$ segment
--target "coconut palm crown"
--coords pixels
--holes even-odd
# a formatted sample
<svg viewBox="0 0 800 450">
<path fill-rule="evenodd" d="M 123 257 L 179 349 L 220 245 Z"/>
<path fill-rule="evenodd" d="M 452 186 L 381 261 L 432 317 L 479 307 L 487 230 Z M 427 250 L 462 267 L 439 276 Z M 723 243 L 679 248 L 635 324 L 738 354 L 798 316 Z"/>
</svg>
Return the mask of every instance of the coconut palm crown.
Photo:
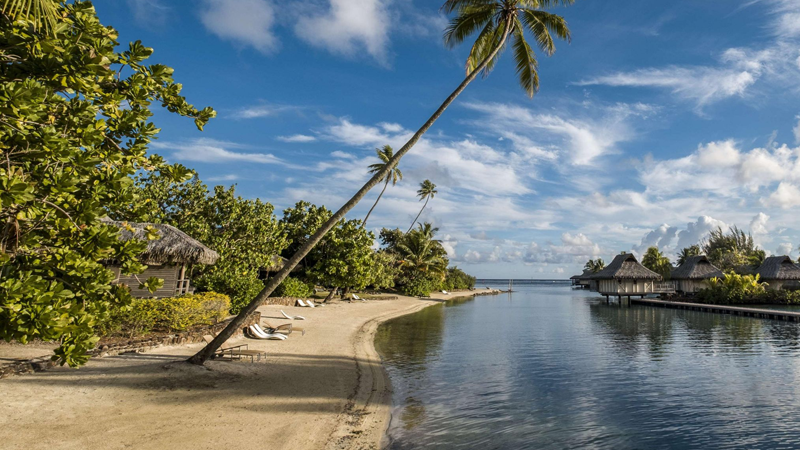
<svg viewBox="0 0 800 450">
<path fill-rule="evenodd" d="M 394 166 L 385 177 L 384 186 L 375 202 L 369 211 L 362 223 L 362 226 L 366 226 L 366 222 L 387 188 L 390 180 L 393 186 L 403 178 L 403 174 L 397 166 Z M 381 162 L 369 166 L 369 173 L 374 174 L 382 171 L 389 163 L 393 156 L 394 151 L 391 146 L 386 145 L 382 148 L 376 149 L 376 153 Z"/>
<path fill-rule="evenodd" d="M 427 205 L 429 200 L 435 196 L 438 192 L 436 189 L 436 185 L 429 180 L 425 179 L 420 185 L 420 188 L 417 192 L 417 196 L 419 199 L 419 201 L 426 200 L 422 207 L 420 211 L 412 223 L 407 233 L 411 231 L 414 226 Z"/>
<path fill-rule="evenodd" d="M 461 43 L 472 34 L 479 33 L 472 46 L 466 64 L 466 72 L 470 73 L 499 45 L 507 43 L 503 38 L 507 35 L 511 37 L 516 69 L 520 83 L 530 98 L 539 90 L 538 63 L 533 49 L 526 38 L 528 34 L 532 37 L 539 49 L 548 57 L 556 51 L 553 35 L 569 42 L 571 38 L 569 29 L 564 17 L 544 11 L 556 6 L 567 6 L 572 4 L 575 0 L 447 0 L 441 9 L 444 13 L 456 12 L 444 34 L 445 45 L 454 47 Z M 482 76 L 486 76 L 491 72 L 500 56 L 499 51 L 483 69 Z"/>
</svg>

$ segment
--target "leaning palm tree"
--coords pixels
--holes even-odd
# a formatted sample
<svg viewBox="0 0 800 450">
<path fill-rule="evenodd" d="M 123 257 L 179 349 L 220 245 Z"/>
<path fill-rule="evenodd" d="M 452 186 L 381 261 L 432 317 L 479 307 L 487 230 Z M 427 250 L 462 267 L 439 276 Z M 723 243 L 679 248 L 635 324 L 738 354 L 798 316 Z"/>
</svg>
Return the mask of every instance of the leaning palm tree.
<svg viewBox="0 0 800 450">
<path fill-rule="evenodd" d="M 417 192 L 417 196 L 419 199 L 419 201 L 425 200 L 423 206 L 418 214 L 415 218 L 407 232 L 408 234 L 414 226 L 427 205 L 429 200 L 435 196 L 438 192 L 436 189 L 436 185 L 429 180 L 426 179 L 421 183 L 420 188 Z"/>
<path fill-rule="evenodd" d="M 361 225 L 365 227 L 369 217 L 384 193 L 390 181 L 394 187 L 398 181 L 402 180 L 403 176 L 399 168 L 393 167 L 385 178 L 384 186 L 375 202 L 368 212 Z M 383 170 L 383 169 L 390 161 L 393 155 L 393 150 L 391 146 L 387 145 L 380 149 L 376 149 L 377 155 L 381 162 L 369 166 L 369 173 L 375 174 Z"/>
<path fill-rule="evenodd" d="M 571 5 L 575 0 L 446 0 L 441 9 L 446 14 L 455 14 L 444 34 L 445 42 L 451 49 L 478 31 L 478 35 L 469 52 L 466 67 L 466 77 L 429 118 L 394 155 L 384 167 L 377 173 L 297 250 L 261 291 L 212 342 L 188 360 L 196 364 L 202 364 L 213 356 L 216 350 L 239 329 L 245 322 L 316 244 L 375 186 L 380 183 L 431 127 L 453 102 L 479 74 L 488 75 L 511 36 L 515 62 L 520 83 L 530 98 L 538 90 L 539 84 L 537 61 L 532 47 L 528 42 L 529 35 L 542 52 L 549 56 L 555 51 L 554 37 L 569 40 L 570 36 L 566 21 L 561 17 L 546 10 L 559 5 Z"/>
</svg>

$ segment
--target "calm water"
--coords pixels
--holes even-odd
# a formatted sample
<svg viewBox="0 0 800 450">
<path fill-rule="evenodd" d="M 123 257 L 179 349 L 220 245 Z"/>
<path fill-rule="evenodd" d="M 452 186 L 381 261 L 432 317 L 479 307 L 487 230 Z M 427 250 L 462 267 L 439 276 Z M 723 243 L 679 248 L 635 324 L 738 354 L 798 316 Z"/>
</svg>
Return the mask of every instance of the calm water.
<svg viewBox="0 0 800 450">
<path fill-rule="evenodd" d="M 395 406 L 389 434 L 392 449 L 440 448 L 445 449 L 800 449 L 800 325 L 747 318 L 648 307 L 607 305 L 585 291 L 574 291 L 563 285 L 514 285 L 518 292 L 443 304 L 387 323 L 380 329 L 375 342 L 386 363 L 393 385 Z"/>
</svg>

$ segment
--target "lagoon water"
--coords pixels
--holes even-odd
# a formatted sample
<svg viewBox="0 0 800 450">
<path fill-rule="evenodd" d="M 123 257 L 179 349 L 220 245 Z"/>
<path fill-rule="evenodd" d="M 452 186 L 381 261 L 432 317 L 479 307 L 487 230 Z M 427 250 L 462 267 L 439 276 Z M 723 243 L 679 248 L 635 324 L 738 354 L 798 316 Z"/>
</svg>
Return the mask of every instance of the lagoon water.
<svg viewBox="0 0 800 450">
<path fill-rule="evenodd" d="M 394 407 L 389 433 L 391 449 L 777 449 L 800 448 L 800 324 L 637 306 L 621 306 L 563 284 L 515 285 L 515 293 L 449 302 L 383 324 L 376 338 L 376 346 L 383 357 L 392 382 Z"/>
</svg>

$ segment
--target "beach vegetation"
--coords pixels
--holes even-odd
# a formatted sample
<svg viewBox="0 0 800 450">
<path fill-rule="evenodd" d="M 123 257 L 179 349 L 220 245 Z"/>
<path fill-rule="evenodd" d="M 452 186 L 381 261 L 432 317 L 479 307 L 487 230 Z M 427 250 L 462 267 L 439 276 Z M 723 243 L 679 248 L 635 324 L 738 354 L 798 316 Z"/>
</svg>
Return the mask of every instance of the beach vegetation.
<svg viewBox="0 0 800 450">
<path fill-rule="evenodd" d="M 420 211 L 412 222 L 412 223 L 407 232 L 408 234 L 414 226 L 427 205 L 429 200 L 435 196 L 438 192 L 436 189 L 436 185 L 429 180 L 425 179 L 420 185 L 420 188 L 417 192 L 417 196 L 420 201 L 424 200 L 425 201 Z"/>
<path fill-rule="evenodd" d="M 474 288 L 476 281 L 476 277 L 472 276 L 455 266 L 447 269 L 445 279 L 442 284 L 441 288 L 448 291 L 470 289 Z"/>
<path fill-rule="evenodd" d="M 389 184 L 391 182 L 393 186 L 397 184 L 398 181 L 402 180 L 403 175 L 399 168 L 396 166 L 391 169 L 385 178 L 384 185 L 380 193 L 375 202 L 368 212 L 363 221 L 362 225 L 365 227 L 370 215 L 377 205 Z M 391 146 L 386 145 L 382 148 L 376 149 L 376 153 L 381 162 L 373 164 L 369 166 L 369 173 L 374 174 L 382 171 L 392 158 L 394 152 Z"/>
<path fill-rule="evenodd" d="M 712 231 L 707 239 L 701 244 L 702 252 L 709 258 L 710 262 L 716 266 L 724 272 L 733 271 L 740 273 L 746 273 L 761 265 L 766 257 L 765 251 L 756 247 L 752 235 L 734 226 L 727 233 L 720 227 Z"/>
<path fill-rule="evenodd" d="M 703 253 L 699 245 L 693 245 L 688 247 L 683 248 L 678 254 L 677 264 L 680 266 L 684 264 L 689 257 L 699 256 Z"/>
<path fill-rule="evenodd" d="M 311 297 L 314 292 L 314 285 L 303 281 L 294 277 L 287 277 L 278 287 L 273 294 L 274 297 L 306 298 Z"/>
<path fill-rule="evenodd" d="M 647 268 L 661 275 L 664 280 L 669 280 L 671 272 L 673 268 L 672 264 L 668 258 L 655 246 L 651 246 L 646 251 L 642 258 L 642 265 Z"/>
<path fill-rule="evenodd" d="M 558 2 L 534 2 L 519 0 L 446 0 L 441 9 L 444 14 L 456 14 L 444 34 L 445 44 L 452 48 L 460 44 L 473 34 L 478 33 L 467 60 L 465 78 L 411 137 L 392 157 L 381 170 L 377 172 L 340 208 L 327 220 L 289 257 L 281 270 L 267 282 L 266 286 L 212 342 L 188 360 L 193 363 L 202 364 L 213 356 L 216 350 L 242 326 L 246 318 L 259 307 L 283 280 L 330 231 L 366 196 L 368 192 L 386 178 L 404 155 L 409 152 L 455 100 L 479 74 L 488 75 L 511 36 L 519 82 L 530 98 L 539 88 L 538 65 L 533 48 L 528 41 L 529 35 L 544 54 L 552 55 L 555 50 L 555 39 L 570 40 L 570 35 L 565 19 L 546 10 L 554 6 L 573 4 L 573 0 L 562 0 Z"/>
<path fill-rule="evenodd" d="M 163 158 L 148 154 L 148 145 L 160 130 L 150 120 L 153 101 L 171 112 L 192 119 L 199 130 L 216 114 L 211 108 L 195 109 L 181 94 L 181 86 L 173 78 L 173 70 L 165 65 L 146 63 L 153 51 L 137 40 L 120 50 L 117 31 L 100 23 L 91 2 L 55 3 L 55 24 L 46 30 L 36 24 L 38 10 L 31 15 L 19 8 L 20 2 L 4 2 L 4 10 L 11 15 L 0 15 L 0 51 L 4 62 L 0 71 L 0 157 L 3 161 L 0 180 L 0 338 L 24 343 L 32 339 L 59 342 L 53 359 L 73 367 L 84 363 L 97 340 L 97 330 L 110 319 L 110 310 L 128 305 L 132 300 L 126 287 L 112 284 L 116 276 L 102 264 L 108 260 L 118 261 L 124 274 L 140 274 L 146 267 L 136 259 L 146 246 L 139 240 L 119 241 L 119 228 L 101 222 L 109 211 L 120 209 L 136 197 L 131 175 L 165 166 Z M 158 279 L 147 279 L 141 284 L 152 290 L 158 286 Z M 155 230 L 147 238 L 158 239 Z"/>
<path fill-rule="evenodd" d="M 742 275 L 730 272 L 725 274 L 723 278 L 712 278 L 706 281 L 707 287 L 697 293 L 695 298 L 699 303 L 722 304 L 761 303 L 766 298 L 767 288 L 766 290 L 767 283 L 761 282 L 758 274 L 754 275 Z"/>
<path fill-rule="evenodd" d="M 185 331 L 198 326 L 215 324 L 228 317 L 231 305 L 230 298 L 226 295 L 213 292 L 203 293 L 166 298 L 147 298 L 135 299 L 128 305 L 115 309 L 112 313 L 113 335 L 125 335 L 130 338 L 145 335 L 152 332 L 176 332 Z"/>
<path fill-rule="evenodd" d="M 590 259 L 584 266 L 584 270 L 588 270 L 592 273 L 597 273 L 605 268 L 605 262 L 601 257 L 596 259 Z"/>
</svg>

